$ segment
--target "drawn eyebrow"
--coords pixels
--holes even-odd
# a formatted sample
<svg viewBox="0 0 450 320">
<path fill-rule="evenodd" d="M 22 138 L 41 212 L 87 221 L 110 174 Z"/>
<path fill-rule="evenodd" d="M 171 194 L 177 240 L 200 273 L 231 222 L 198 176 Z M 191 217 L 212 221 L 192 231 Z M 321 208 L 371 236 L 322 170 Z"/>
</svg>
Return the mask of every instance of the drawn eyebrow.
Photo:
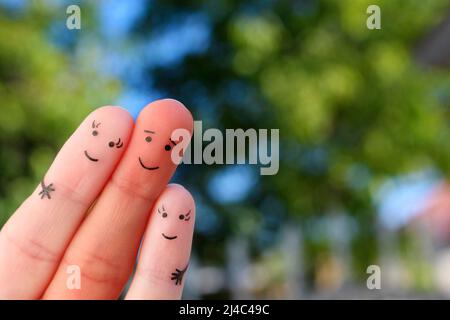
<svg viewBox="0 0 450 320">
<path fill-rule="evenodd" d="M 144 132 L 149 133 L 155 134 L 155 132 L 153 131 L 148 130 L 144 130 Z"/>
<path fill-rule="evenodd" d="M 95 119 L 92 124 L 92 128 L 98 128 L 99 127 L 101 123 L 96 124 L 95 121 Z"/>
<path fill-rule="evenodd" d="M 177 143 L 176 143 L 171 139 L 169 137 L 170 142 L 174 144 L 172 145 L 177 145 Z"/>
</svg>

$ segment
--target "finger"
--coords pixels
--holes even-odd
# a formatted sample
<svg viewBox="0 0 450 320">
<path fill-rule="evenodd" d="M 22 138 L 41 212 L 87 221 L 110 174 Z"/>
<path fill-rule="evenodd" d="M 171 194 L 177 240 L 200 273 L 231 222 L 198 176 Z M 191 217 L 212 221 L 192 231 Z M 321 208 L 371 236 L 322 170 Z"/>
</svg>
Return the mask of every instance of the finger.
<svg viewBox="0 0 450 320">
<path fill-rule="evenodd" d="M 44 295 L 45 299 L 114 299 L 118 297 L 131 273 L 139 246 L 153 202 L 164 189 L 176 168 L 176 164 L 171 161 L 171 153 L 173 144 L 170 140 L 172 131 L 182 127 L 192 133 L 193 120 L 190 112 L 179 102 L 167 99 L 154 102 L 143 109 L 138 117 L 129 147 L 114 174 L 87 218 L 73 239 L 54 277 Z M 81 272 L 81 287 L 77 290 L 68 290 L 66 285 L 67 277 L 67 267 L 75 264 Z"/>
<path fill-rule="evenodd" d="M 180 185 L 170 184 L 164 191 L 154 205 L 142 244 L 136 272 L 125 299 L 180 299 L 182 294 L 188 266 L 195 220 L 195 203 L 190 193 Z"/>
<path fill-rule="evenodd" d="M 12 298 L 31 299 L 40 297 L 51 279 L 69 242 L 91 204 L 101 191 L 117 164 L 128 142 L 134 122 L 128 112 L 121 108 L 108 106 L 96 110 L 87 117 L 63 146 L 42 181 L 31 195 L 17 210 L 3 228 L 0 234 L 0 298 L 7 299 Z"/>
</svg>

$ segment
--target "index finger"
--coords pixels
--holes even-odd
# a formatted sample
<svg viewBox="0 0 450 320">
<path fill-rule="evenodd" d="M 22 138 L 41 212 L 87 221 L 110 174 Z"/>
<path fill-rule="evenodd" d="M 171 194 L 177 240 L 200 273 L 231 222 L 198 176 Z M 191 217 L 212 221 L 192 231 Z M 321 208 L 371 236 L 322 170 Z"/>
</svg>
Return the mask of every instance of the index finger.
<svg viewBox="0 0 450 320">
<path fill-rule="evenodd" d="M 86 212 L 103 188 L 126 148 L 133 125 L 133 120 L 127 111 L 121 108 L 108 106 L 96 110 L 89 115 L 67 141 L 59 152 L 50 168 L 34 192 L 17 210 L 3 228 L 0 234 L 0 299 L 34 299 L 41 296 L 52 276 L 70 240 L 84 217 Z"/>
<path fill-rule="evenodd" d="M 172 152 L 176 151 L 181 139 L 172 140 L 173 130 L 182 129 L 191 134 L 193 127 L 192 113 L 181 103 L 173 99 L 156 100 L 145 107 L 138 116 L 129 146 L 116 170 L 87 218 L 77 232 L 66 251 L 59 267 L 43 296 L 44 299 L 116 299 L 120 294 L 132 271 L 139 246 L 153 202 L 166 187 L 178 164 L 172 160 Z M 67 277 L 67 267 L 75 264 L 80 269 L 80 290 L 68 290 L 66 285 Z"/>
</svg>

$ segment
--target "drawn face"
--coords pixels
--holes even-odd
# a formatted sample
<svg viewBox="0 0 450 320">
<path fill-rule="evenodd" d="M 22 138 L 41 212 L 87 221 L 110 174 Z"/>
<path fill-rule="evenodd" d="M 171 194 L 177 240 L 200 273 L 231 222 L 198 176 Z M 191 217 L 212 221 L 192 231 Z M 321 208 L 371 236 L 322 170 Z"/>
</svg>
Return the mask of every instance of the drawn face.
<svg viewBox="0 0 450 320">
<path fill-rule="evenodd" d="M 130 186 L 135 194 L 138 194 L 144 198 L 151 200 L 156 200 L 156 197 L 163 191 L 174 172 L 178 163 L 172 162 L 172 153 L 178 149 L 183 138 L 171 139 L 174 131 L 181 128 L 186 130 L 191 133 L 193 126 L 193 120 L 189 110 L 180 103 L 174 100 L 166 99 L 153 102 L 145 107 L 140 113 L 136 121 L 130 142 L 124 155 L 114 173 L 114 179 Z M 134 176 L 131 182 L 129 176 Z"/>
<path fill-rule="evenodd" d="M 164 205 L 161 206 L 161 207 L 157 209 L 158 213 L 161 217 L 163 219 L 178 219 L 180 223 L 185 223 L 189 221 L 190 221 L 191 217 L 190 215 L 192 210 L 190 209 L 186 212 L 185 213 L 181 212 L 173 212 L 169 213 L 166 209 Z M 162 232 L 162 237 L 168 240 L 173 240 L 178 238 L 178 234 L 170 234 L 170 233 L 166 231 L 167 232 Z M 171 224 L 173 224 L 173 220 Z"/>
<path fill-rule="evenodd" d="M 102 136 L 101 131 L 101 123 L 94 120 L 91 125 L 91 135 L 92 135 L 94 139 L 104 141 L 105 145 L 109 147 L 110 148 L 115 148 L 119 149 L 123 147 L 123 141 L 119 138 L 115 141 L 106 139 Z M 84 154 L 86 158 L 90 161 L 94 162 L 98 162 L 99 160 L 100 159 L 95 156 L 95 150 L 93 151 L 84 150 Z"/>
<path fill-rule="evenodd" d="M 158 134 L 154 131 L 150 130 L 143 130 L 145 137 L 145 139 L 144 139 L 147 144 L 151 145 L 155 135 Z M 142 159 L 140 155 L 138 158 L 139 162 L 142 167 L 143 168 L 147 170 L 156 170 L 160 168 L 159 163 L 150 165 L 146 165 Z M 170 153 L 172 149 L 172 147 L 176 145 L 176 143 L 172 139 L 168 138 L 165 143 L 164 148 L 165 152 Z M 157 145 L 161 146 L 161 142 Z"/>
</svg>

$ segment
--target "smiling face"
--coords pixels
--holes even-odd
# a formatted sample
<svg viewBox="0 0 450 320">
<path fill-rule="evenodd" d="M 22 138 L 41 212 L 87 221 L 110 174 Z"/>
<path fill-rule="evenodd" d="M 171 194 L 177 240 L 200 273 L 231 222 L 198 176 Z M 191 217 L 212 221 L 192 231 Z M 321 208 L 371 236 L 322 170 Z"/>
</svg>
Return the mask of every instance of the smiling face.
<svg viewBox="0 0 450 320">
<path fill-rule="evenodd" d="M 152 215 L 152 219 L 155 219 L 154 224 L 159 226 L 154 229 L 152 236 L 166 242 L 177 243 L 186 241 L 192 237 L 192 230 L 195 218 L 195 204 L 193 198 L 187 190 L 181 186 L 176 184 L 169 184 L 165 191 L 161 195 L 158 200 L 153 209 Z"/>
<path fill-rule="evenodd" d="M 148 130 L 144 130 L 144 133 L 148 135 L 145 137 L 145 141 L 150 144 L 153 140 L 153 136 L 157 133 L 154 131 Z M 164 147 L 164 150 L 167 152 L 171 152 L 173 146 L 177 145 L 176 144 L 173 140 L 169 138 L 167 143 Z M 159 169 L 159 166 L 151 166 L 145 165 L 141 157 L 139 155 L 139 162 L 142 167 L 147 170 L 155 170 Z"/>
<path fill-rule="evenodd" d="M 164 188 L 174 172 L 177 165 L 172 161 L 171 154 L 174 147 L 179 141 L 175 141 L 171 140 L 172 133 L 177 129 L 183 128 L 192 133 L 193 121 L 191 114 L 184 105 L 177 101 L 169 99 L 155 101 L 145 107 L 141 112 L 138 117 L 130 144 L 117 169 L 114 174 L 115 181 L 123 185 L 133 188 L 133 192 L 147 199 L 154 199 Z M 136 177 L 132 181 L 128 181 L 130 176 Z"/>
<path fill-rule="evenodd" d="M 186 221 L 186 222 L 190 221 L 191 217 L 191 213 L 192 209 L 189 209 L 185 214 L 181 213 L 178 216 L 178 218 L 181 222 Z M 157 209 L 158 214 L 164 219 L 165 219 L 169 218 L 169 214 L 163 204 L 161 207 Z M 163 232 L 162 233 L 163 238 L 167 239 L 168 240 L 173 240 L 179 237 L 177 236 L 179 235 L 168 235 Z M 170 218 L 172 219 L 176 219 L 177 214 L 170 214 Z"/>
<path fill-rule="evenodd" d="M 68 186 L 77 186 L 77 197 L 89 199 L 98 195 L 91 190 L 97 190 L 100 182 L 103 188 L 103 181 L 111 176 L 111 174 L 117 166 L 129 142 L 130 137 L 134 127 L 134 123 L 132 117 L 125 109 L 114 106 L 105 106 L 96 109 L 89 115 L 86 118 L 69 138 L 57 155 L 51 167 L 45 176 L 45 188 L 53 183 L 53 188 L 61 191 L 61 183 Z"/>
<path fill-rule="evenodd" d="M 101 124 L 100 122 L 96 122 L 94 119 L 91 125 L 91 135 L 98 140 L 100 140 L 104 142 L 109 148 L 115 148 L 119 149 L 123 147 L 123 142 L 121 138 L 119 138 L 115 141 L 116 140 L 111 140 L 105 139 L 101 133 Z M 85 157 L 90 161 L 94 162 L 98 162 L 99 158 L 90 154 L 87 149 L 85 149 L 84 152 Z"/>
<path fill-rule="evenodd" d="M 179 292 L 178 298 L 182 297 L 180 287 L 184 282 L 184 277 L 188 268 L 193 236 L 194 227 L 196 216 L 196 211 L 194 199 L 188 190 L 182 186 L 177 184 L 168 184 L 159 196 L 152 207 L 147 225 L 141 244 L 138 263 L 136 273 L 142 275 L 146 275 L 145 278 L 151 281 L 157 280 L 163 284 L 158 290 L 153 290 L 153 286 L 149 282 L 145 281 L 140 283 L 134 281 L 128 292 L 128 296 L 136 297 L 135 292 L 148 289 L 152 290 L 156 293 L 148 295 L 149 299 L 174 299 L 174 292 Z"/>
</svg>

